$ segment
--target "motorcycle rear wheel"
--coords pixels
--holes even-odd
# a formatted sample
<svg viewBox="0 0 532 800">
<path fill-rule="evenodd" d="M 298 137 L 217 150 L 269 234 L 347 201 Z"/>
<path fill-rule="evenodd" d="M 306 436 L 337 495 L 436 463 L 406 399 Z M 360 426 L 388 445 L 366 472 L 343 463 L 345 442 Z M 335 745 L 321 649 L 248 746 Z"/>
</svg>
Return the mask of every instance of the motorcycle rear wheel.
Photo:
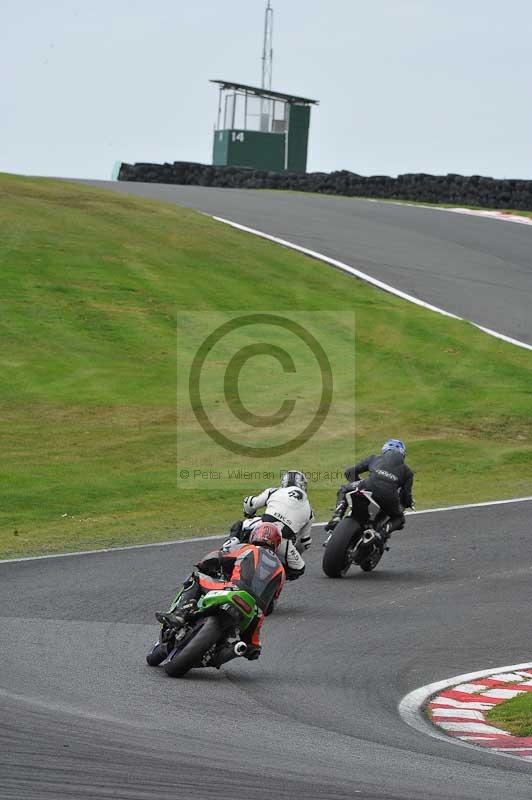
<svg viewBox="0 0 532 800">
<path fill-rule="evenodd" d="M 351 517 L 346 517 L 340 521 L 332 533 L 331 537 L 326 545 L 322 563 L 323 570 L 328 577 L 333 578 L 340 578 L 345 576 L 352 563 L 350 556 L 350 552 L 356 544 L 361 534 L 361 529 L 359 523 Z"/>
<path fill-rule="evenodd" d="M 223 631 L 221 624 L 218 618 L 214 616 L 201 619 L 197 622 L 195 628 L 191 631 L 191 635 L 184 647 L 170 654 L 169 660 L 164 664 L 164 668 L 167 674 L 172 677 L 180 677 L 184 675 L 194 666 L 200 662 L 202 657 L 206 651 L 219 641 L 222 635 Z"/>
</svg>

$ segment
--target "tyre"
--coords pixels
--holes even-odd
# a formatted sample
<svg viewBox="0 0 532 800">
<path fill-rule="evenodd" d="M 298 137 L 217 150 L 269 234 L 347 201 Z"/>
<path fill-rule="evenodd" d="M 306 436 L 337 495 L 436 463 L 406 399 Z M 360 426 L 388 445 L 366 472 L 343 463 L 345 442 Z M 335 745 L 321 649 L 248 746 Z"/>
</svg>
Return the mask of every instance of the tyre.
<svg viewBox="0 0 532 800">
<path fill-rule="evenodd" d="M 328 577 L 333 578 L 339 578 L 345 576 L 351 565 L 350 552 L 358 540 L 361 534 L 360 526 L 353 518 L 349 517 L 340 521 L 332 533 L 331 537 L 326 545 L 322 563 L 323 570 Z"/>
<path fill-rule="evenodd" d="M 208 649 L 218 642 L 223 632 L 219 619 L 214 616 L 210 616 L 199 621 L 189 634 L 189 639 L 183 647 L 171 654 L 170 658 L 164 666 L 166 673 L 172 677 L 181 677 L 200 661 L 202 657 Z"/>
<path fill-rule="evenodd" d="M 157 642 L 152 649 L 146 656 L 146 661 L 149 666 L 157 666 L 162 663 L 167 656 L 167 645 Z"/>
</svg>

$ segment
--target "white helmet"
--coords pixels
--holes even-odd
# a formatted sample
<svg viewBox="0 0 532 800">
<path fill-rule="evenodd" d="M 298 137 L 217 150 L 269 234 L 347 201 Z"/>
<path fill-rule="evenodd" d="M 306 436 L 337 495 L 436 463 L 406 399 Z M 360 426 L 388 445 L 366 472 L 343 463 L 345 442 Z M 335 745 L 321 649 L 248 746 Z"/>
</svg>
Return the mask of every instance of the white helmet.
<svg viewBox="0 0 532 800">
<path fill-rule="evenodd" d="M 296 470 L 286 470 L 282 476 L 280 487 L 285 488 L 291 486 L 295 486 L 306 492 L 308 482 L 306 476 L 303 472 Z"/>
</svg>

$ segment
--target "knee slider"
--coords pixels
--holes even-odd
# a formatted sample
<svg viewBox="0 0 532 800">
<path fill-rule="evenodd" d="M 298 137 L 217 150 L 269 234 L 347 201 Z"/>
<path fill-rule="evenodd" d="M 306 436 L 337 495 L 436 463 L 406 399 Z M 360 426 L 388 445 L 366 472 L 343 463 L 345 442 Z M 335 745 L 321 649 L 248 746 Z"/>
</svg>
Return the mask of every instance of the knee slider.
<svg viewBox="0 0 532 800">
<path fill-rule="evenodd" d="M 230 531 L 230 535 L 238 538 L 241 539 L 242 535 L 243 520 L 238 520 L 231 525 Z"/>
<path fill-rule="evenodd" d="M 303 575 L 305 571 L 306 565 L 304 565 L 300 568 L 295 568 L 287 566 L 285 567 L 285 571 L 287 580 L 291 581 L 296 580 Z"/>
</svg>

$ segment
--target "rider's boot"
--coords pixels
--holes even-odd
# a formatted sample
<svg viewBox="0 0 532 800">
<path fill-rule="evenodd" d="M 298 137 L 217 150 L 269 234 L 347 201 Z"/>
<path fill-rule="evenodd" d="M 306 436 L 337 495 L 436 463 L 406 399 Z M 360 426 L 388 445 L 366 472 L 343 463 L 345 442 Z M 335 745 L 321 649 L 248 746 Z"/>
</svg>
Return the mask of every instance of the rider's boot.
<svg viewBox="0 0 532 800">
<path fill-rule="evenodd" d="M 156 612 L 155 614 L 156 618 L 159 622 L 168 624 L 171 627 L 177 629 L 181 628 L 185 624 L 191 613 L 195 611 L 197 607 L 197 600 L 187 600 L 182 606 L 177 608 L 172 612 Z"/>
<path fill-rule="evenodd" d="M 379 545 L 384 552 L 384 549 L 390 550 L 388 546 L 387 548 L 387 543 L 391 535 L 391 525 L 388 521 L 382 525 L 381 524 L 376 532 L 377 537 L 379 541 Z"/>
<path fill-rule="evenodd" d="M 176 629 L 181 628 L 185 623 L 185 618 L 180 614 L 172 612 L 155 612 L 155 617 L 160 623 L 164 623 L 170 627 Z"/>
<path fill-rule="evenodd" d="M 340 522 L 344 515 L 347 507 L 347 502 L 343 499 L 336 507 L 333 516 L 329 521 L 325 527 L 325 531 L 328 532 L 333 531 L 337 524 Z"/>
<path fill-rule="evenodd" d="M 380 527 L 380 530 L 383 540 L 386 541 L 390 538 L 392 530 L 392 526 L 390 522 L 386 522 L 385 524 Z"/>
<path fill-rule="evenodd" d="M 384 535 L 379 532 L 380 531 L 375 531 L 375 541 L 377 546 L 381 552 L 381 553 L 384 552 L 385 546 L 385 541 Z"/>
</svg>

